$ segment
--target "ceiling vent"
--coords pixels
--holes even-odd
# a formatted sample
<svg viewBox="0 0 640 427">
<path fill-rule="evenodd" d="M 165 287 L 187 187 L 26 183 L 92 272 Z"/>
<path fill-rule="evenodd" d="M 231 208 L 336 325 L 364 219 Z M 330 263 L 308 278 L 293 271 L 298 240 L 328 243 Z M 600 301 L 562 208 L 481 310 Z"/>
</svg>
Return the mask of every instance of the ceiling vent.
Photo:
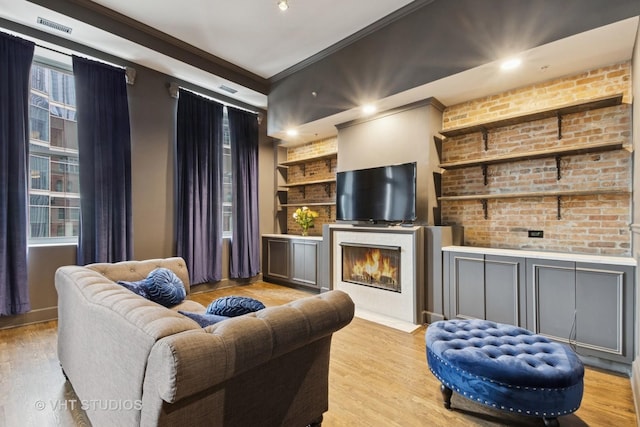
<svg viewBox="0 0 640 427">
<path fill-rule="evenodd" d="M 232 94 L 234 94 L 239 91 L 235 89 L 224 85 L 219 86 L 219 88 L 223 90 Z"/>
<path fill-rule="evenodd" d="M 71 34 L 72 30 L 72 28 L 40 17 L 37 18 L 37 23 L 62 32 L 69 34 Z"/>
</svg>

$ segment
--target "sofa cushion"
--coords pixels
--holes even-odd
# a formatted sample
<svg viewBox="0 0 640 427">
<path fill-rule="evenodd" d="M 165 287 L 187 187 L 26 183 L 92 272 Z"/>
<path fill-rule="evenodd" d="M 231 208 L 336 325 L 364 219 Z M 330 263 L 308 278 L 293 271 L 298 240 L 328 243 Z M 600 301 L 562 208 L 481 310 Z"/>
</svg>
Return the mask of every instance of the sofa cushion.
<svg viewBox="0 0 640 427">
<path fill-rule="evenodd" d="M 146 280 L 145 279 L 133 282 L 125 281 L 118 281 L 117 283 L 122 286 L 136 294 L 145 298 L 150 299 L 148 294 L 144 286 Z"/>
<path fill-rule="evenodd" d="M 227 297 L 222 297 L 215 300 L 207 307 L 207 314 L 212 314 L 232 317 L 258 311 L 265 308 L 263 303 L 250 297 L 232 296 L 225 296 Z"/>
<path fill-rule="evenodd" d="M 157 268 L 150 272 L 142 285 L 149 296 L 149 299 L 166 307 L 169 307 L 178 304 L 183 301 L 186 295 L 186 291 L 183 283 L 177 275 L 167 268 Z"/>
<path fill-rule="evenodd" d="M 183 315 L 190 318 L 198 323 L 202 328 L 219 322 L 227 319 L 230 317 L 212 314 L 191 312 L 179 310 L 178 312 Z"/>
</svg>

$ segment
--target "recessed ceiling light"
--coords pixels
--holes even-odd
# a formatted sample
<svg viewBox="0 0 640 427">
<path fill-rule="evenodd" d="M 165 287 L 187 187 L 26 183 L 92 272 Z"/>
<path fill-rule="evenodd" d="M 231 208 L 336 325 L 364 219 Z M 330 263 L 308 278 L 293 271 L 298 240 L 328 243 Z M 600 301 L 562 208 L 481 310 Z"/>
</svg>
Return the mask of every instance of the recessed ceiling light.
<svg viewBox="0 0 640 427">
<path fill-rule="evenodd" d="M 508 70 L 512 70 L 520 66 L 522 61 L 518 58 L 512 58 L 506 60 L 501 63 L 501 69 L 506 71 Z"/>
<path fill-rule="evenodd" d="M 286 131 L 286 134 L 289 136 L 296 136 L 298 135 L 298 131 L 294 129 L 290 129 Z"/>
<path fill-rule="evenodd" d="M 375 105 L 371 104 L 365 104 L 367 105 L 363 105 L 362 109 L 363 113 L 369 115 L 369 114 L 373 114 L 376 110 L 376 109 Z"/>
<path fill-rule="evenodd" d="M 289 8 L 287 0 L 279 0 L 278 2 L 278 6 L 281 11 L 285 11 Z"/>
</svg>

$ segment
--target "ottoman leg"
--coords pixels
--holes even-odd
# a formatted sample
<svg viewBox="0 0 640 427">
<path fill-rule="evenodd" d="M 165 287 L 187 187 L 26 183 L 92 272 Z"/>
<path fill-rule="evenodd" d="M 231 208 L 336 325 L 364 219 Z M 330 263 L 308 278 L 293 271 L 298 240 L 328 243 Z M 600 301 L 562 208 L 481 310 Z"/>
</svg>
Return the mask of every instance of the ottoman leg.
<svg viewBox="0 0 640 427">
<path fill-rule="evenodd" d="M 444 385 L 445 384 L 441 384 L 441 387 L 440 387 L 443 399 L 443 403 L 445 408 L 447 409 L 451 409 L 451 404 L 452 390 Z"/>
<path fill-rule="evenodd" d="M 543 420 L 546 427 L 559 427 L 559 422 L 557 418 L 549 418 L 543 417 Z"/>
</svg>

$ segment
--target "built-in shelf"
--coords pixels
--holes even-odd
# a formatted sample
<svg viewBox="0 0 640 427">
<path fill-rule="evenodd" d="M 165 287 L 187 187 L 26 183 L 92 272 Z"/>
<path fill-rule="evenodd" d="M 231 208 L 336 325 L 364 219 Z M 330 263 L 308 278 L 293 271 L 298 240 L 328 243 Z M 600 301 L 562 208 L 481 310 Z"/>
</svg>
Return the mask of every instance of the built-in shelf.
<svg viewBox="0 0 640 427">
<path fill-rule="evenodd" d="M 311 185 L 318 184 L 334 183 L 336 180 L 335 178 L 331 178 L 329 179 L 325 179 L 309 181 L 285 184 L 280 185 L 280 187 L 288 188 L 295 187 Z"/>
<path fill-rule="evenodd" d="M 316 156 L 304 158 L 305 159 L 298 159 L 294 160 L 286 161 L 279 163 L 278 167 L 286 167 L 294 165 L 300 165 L 308 163 L 312 161 L 319 160 L 324 160 L 333 158 L 337 156 L 337 152 L 331 152 L 333 153 L 328 153 Z"/>
<path fill-rule="evenodd" d="M 441 163 L 439 167 L 448 170 L 504 163 L 535 159 L 584 154 L 590 153 L 619 150 L 627 147 L 621 142 L 609 142 L 605 143 L 601 143 L 584 146 L 572 146 L 560 147 L 543 150 L 524 152 L 526 153 L 512 153 L 479 159 L 465 160 L 453 162 Z"/>
<path fill-rule="evenodd" d="M 560 117 L 564 115 L 613 106 L 621 104 L 623 95 L 617 93 L 616 95 L 567 104 L 561 106 L 534 111 L 526 114 L 514 116 L 488 122 L 444 130 L 440 132 L 443 136 L 450 137 L 463 135 L 478 132 L 485 132 L 490 129 L 538 120 L 553 117 Z"/>
<path fill-rule="evenodd" d="M 441 131 L 440 134 L 449 137 L 459 136 L 477 132 L 481 132 L 484 144 L 484 150 L 488 150 L 488 130 L 495 128 L 503 127 L 553 117 L 557 117 L 558 135 L 558 139 L 562 139 L 562 118 L 564 115 L 571 114 L 618 105 L 622 103 L 623 94 L 615 95 L 567 104 L 560 106 L 538 110 L 525 114 L 517 115 L 483 123 L 459 127 Z"/>
<path fill-rule="evenodd" d="M 297 207 L 308 206 L 306 207 L 315 206 L 333 206 L 337 203 L 333 202 L 302 202 L 300 203 L 294 203 L 280 204 L 281 207 Z"/>
<path fill-rule="evenodd" d="M 527 198 L 540 197 L 557 197 L 557 219 L 561 219 L 561 197 L 597 195 L 604 194 L 630 194 L 630 189 L 613 189 L 573 190 L 544 191 L 534 192 L 525 192 L 503 193 L 483 194 L 448 196 L 437 197 L 439 201 L 481 200 L 484 212 L 484 218 L 488 219 L 488 200 L 497 199 Z"/>
<path fill-rule="evenodd" d="M 626 189 L 594 189 L 592 190 L 569 190 L 549 191 L 527 192 L 501 193 L 480 194 L 468 195 L 446 196 L 438 197 L 438 200 L 447 200 L 451 201 L 456 200 L 480 200 L 497 199 L 518 198 L 541 197 L 579 196 L 605 194 L 619 194 L 630 193 L 630 190 Z"/>
</svg>

